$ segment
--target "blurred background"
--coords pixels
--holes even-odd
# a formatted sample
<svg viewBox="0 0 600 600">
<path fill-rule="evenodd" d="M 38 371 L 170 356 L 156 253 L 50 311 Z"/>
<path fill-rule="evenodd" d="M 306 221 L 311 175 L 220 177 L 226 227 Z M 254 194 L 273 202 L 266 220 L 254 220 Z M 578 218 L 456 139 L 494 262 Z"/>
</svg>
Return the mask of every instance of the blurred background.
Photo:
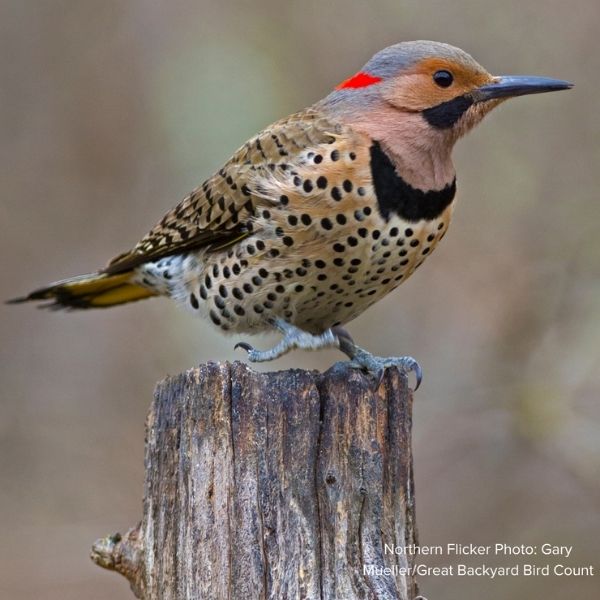
<svg viewBox="0 0 600 600">
<path fill-rule="evenodd" d="M 1 299 L 11 298 L 53 280 L 93 270 L 136 242 L 165 212 L 218 167 L 245 140 L 267 124 L 324 96 L 336 84 L 359 69 L 375 51 L 401 40 L 434 39 L 462 46 L 493 73 L 548 75 L 575 81 L 574 91 L 517 99 L 498 109 L 456 149 L 460 196 L 452 228 L 437 252 L 410 281 L 350 325 L 356 340 L 378 354 L 411 354 L 420 360 L 426 375 L 414 406 L 414 445 L 418 522 L 422 544 L 468 543 L 555 544 L 575 546 L 568 564 L 596 564 L 600 553 L 600 219 L 599 2 L 544 0 L 494 2 L 418 0 L 327 1 L 105 0 L 1 0 L 0 5 L 0 213 Z M 36 311 L 32 306 L 0 306 L 0 598 L 60 600 L 132 599 L 126 580 L 93 565 L 87 555 L 94 539 L 136 524 L 141 515 L 145 415 L 157 380 L 205 361 L 244 359 L 232 349 L 237 338 L 225 338 L 165 300 L 157 299 L 112 310 L 71 314 Z M 598 597 L 600 578 L 431 578 L 420 578 L 422 593 L 431 600 Z M 295 353 L 267 368 L 325 368 L 340 356 L 332 352 Z M 275 338 L 256 339 L 264 347 Z M 448 564 L 447 557 L 427 564 Z"/>
</svg>

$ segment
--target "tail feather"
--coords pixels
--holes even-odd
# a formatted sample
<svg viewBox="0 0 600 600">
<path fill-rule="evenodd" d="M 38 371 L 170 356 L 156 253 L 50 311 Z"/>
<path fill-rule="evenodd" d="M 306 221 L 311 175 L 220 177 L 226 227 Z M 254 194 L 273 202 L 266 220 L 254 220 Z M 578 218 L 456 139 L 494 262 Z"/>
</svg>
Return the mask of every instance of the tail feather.
<svg viewBox="0 0 600 600">
<path fill-rule="evenodd" d="M 132 271 L 113 275 L 102 273 L 89 274 L 58 281 L 47 287 L 36 290 L 26 296 L 10 300 L 6 303 L 13 304 L 34 301 L 50 301 L 40 307 L 57 310 L 64 309 L 75 309 L 104 308 L 148 298 L 158 294 L 131 281 Z"/>
</svg>

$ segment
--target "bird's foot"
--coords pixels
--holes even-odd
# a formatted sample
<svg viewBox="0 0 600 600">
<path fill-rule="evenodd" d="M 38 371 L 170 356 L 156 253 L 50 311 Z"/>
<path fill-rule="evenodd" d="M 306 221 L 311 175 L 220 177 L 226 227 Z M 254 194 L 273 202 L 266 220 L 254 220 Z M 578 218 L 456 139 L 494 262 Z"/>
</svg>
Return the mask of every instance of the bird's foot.
<svg viewBox="0 0 600 600">
<path fill-rule="evenodd" d="M 422 370 L 418 362 L 413 358 L 409 356 L 387 357 L 378 357 L 361 348 L 348 338 L 338 337 L 339 347 L 350 359 L 350 366 L 366 371 L 374 375 L 378 387 L 381 382 L 386 369 L 390 367 L 396 367 L 406 374 L 414 371 L 416 378 L 415 392 L 419 387 L 422 380 Z"/>
<path fill-rule="evenodd" d="M 315 350 L 326 348 L 338 348 L 351 359 L 350 366 L 368 372 L 376 378 L 377 387 L 381 383 L 385 370 L 390 367 L 396 367 L 406 374 L 414 371 L 416 378 L 415 390 L 419 388 L 422 378 L 422 369 L 416 360 L 410 356 L 394 357 L 377 357 L 356 345 L 347 331 L 339 326 L 327 330 L 321 334 L 315 335 L 305 331 L 280 319 L 275 319 L 270 323 L 283 334 L 282 340 L 270 349 L 264 350 L 259 350 L 246 342 L 238 342 L 234 347 L 244 349 L 247 353 L 249 362 L 264 362 L 273 360 L 280 357 L 294 349 Z"/>
<path fill-rule="evenodd" d="M 254 362 L 263 362 L 273 360 L 281 356 L 294 349 L 314 350 L 333 347 L 337 348 L 339 344 L 337 335 L 330 329 L 319 335 L 314 335 L 296 327 L 280 319 L 275 319 L 272 324 L 284 335 L 282 340 L 272 348 L 262 351 L 255 348 L 246 342 L 240 342 L 236 344 L 235 348 L 242 348 L 247 352 L 249 361 Z"/>
</svg>

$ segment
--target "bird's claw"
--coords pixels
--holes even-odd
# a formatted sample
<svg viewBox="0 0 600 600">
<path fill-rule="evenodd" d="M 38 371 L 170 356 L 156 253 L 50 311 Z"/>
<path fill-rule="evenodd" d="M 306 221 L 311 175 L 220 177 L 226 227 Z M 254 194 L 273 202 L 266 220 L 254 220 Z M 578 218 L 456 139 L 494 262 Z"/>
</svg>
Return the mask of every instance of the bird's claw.
<svg viewBox="0 0 600 600">
<path fill-rule="evenodd" d="M 243 349 L 247 353 L 249 362 L 260 362 L 261 351 L 256 349 L 251 344 L 242 341 L 235 344 L 234 349 L 235 350 L 239 348 Z"/>
<path fill-rule="evenodd" d="M 349 364 L 354 368 L 357 368 L 367 372 L 374 376 L 377 388 L 382 383 L 386 368 L 394 367 L 398 368 L 402 373 L 407 374 L 411 372 L 415 372 L 416 382 L 414 392 L 418 389 L 422 381 L 423 375 L 422 369 L 418 362 L 413 358 L 409 356 L 393 357 L 378 357 L 362 350 L 353 357 Z"/>
<path fill-rule="evenodd" d="M 374 387 L 375 389 L 379 388 L 383 380 L 385 373 L 386 368 L 382 367 L 376 368 L 375 370 L 371 370 L 363 364 L 358 362 L 355 360 L 351 360 L 348 364 L 351 368 L 359 370 L 372 376 L 375 383 Z"/>
<path fill-rule="evenodd" d="M 415 373 L 416 384 L 414 390 L 416 391 L 419 387 L 422 381 L 423 373 L 421 366 L 415 359 L 409 356 L 403 357 L 391 357 L 387 359 L 383 359 L 385 363 L 384 367 L 393 366 L 397 367 L 403 372 L 407 374 L 411 372 Z"/>
<path fill-rule="evenodd" d="M 245 342 L 242 341 L 235 344 L 234 349 L 235 350 L 239 348 L 241 348 L 247 352 L 250 352 L 255 349 L 249 343 Z"/>
</svg>

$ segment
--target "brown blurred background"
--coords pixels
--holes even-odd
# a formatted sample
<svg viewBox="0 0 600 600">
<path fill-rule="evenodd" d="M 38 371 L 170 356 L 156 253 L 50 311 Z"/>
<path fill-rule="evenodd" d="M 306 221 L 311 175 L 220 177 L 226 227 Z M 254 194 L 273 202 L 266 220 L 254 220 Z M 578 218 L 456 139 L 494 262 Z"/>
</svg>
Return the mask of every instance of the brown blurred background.
<svg viewBox="0 0 600 600">
<path fill-rule="evenodd" d="M 1 298 L 9 298 L 56 279 L 90 271 L 137 241 L 162 215 L 223 162 L 248 137 L 273 120 L 312 103 L 361 66 L 376 51 L 396 41 L 424 38 L 450 42 L 467 50 L 492 72 L 554 76 L 577 82 L 574 91 L 513 100 L 496 111 L 456 149 L 460 197 L 452 229 L 439 250 L 409 282 L 350 325 L 357 340 L 378 354 L 411 353 L 424 365 L 425 379 L 415 403 L 414 444 L 420 542 L 574 544 L 573 555 L 565 564 L 597 564 L 600 551 L 600 236 L 599 3 L 593 0 L 542 0 L 494 2 L 420 0 L 320 1 L 104 0 L 0 1 L 0 54 Z M 124 579 L 95 567 L 87 556 L 96 537 L 128 528 L 141 517 L 144 421 L 155 381 L 204 361 L 244 358 L 233 350 L 234 338 L 225 338 L 162 299 L 106 311 L 67 314 L 36 311 L 32 306 L 1 306 L 0 503 L 0 598 L 55 600 L 133 598 Z M 421 578 L 422 592 L 431 600 L 599 597 L 600 578 L 499 579 Z M 324 368 L 340 357 L 334 353 L 296 353 L 268 368 L 295 366 Z M 274 338 L 256 339 L 263 346 Z"/>
</svg>

